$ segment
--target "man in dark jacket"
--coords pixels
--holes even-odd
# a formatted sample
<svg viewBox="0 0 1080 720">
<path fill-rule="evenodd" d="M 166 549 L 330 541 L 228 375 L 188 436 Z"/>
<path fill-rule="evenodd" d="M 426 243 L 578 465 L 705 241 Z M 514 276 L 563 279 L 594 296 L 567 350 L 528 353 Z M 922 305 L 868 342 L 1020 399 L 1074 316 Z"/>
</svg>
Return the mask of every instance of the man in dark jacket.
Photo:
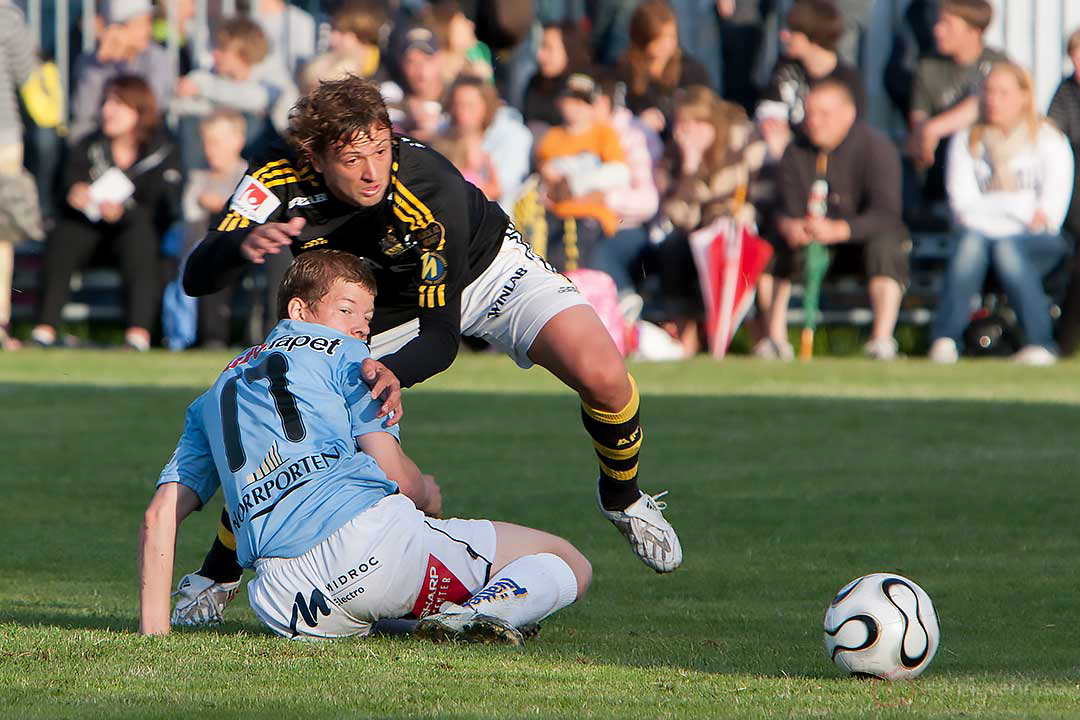
<svg viewBox="0 0 1080 720">
<path fill-rule="evenodd" d="M 893 334 L 904 287 L 908 284 L 908 234 L 901 218 L 901 172 L 898 151 L 885 135 L 856 120 L 856 107 L 849 88 L 845 83 L 830 78 L 814 85 L 806 101 L 805 135 L 788 146 L 779 166 L 778 193 L 776 282 L 770 320 L 770 336 L 776 344 L 787 343 L 786 315 L 792 279 L 803 266 L 803 249 L 813 241 L 826 246 L 853 246 L 860 250 L 874 316 L 870 340 L 864 348 L 867 354 L 878 359 L 893 359 L 897 353 Z"/>
</svg>

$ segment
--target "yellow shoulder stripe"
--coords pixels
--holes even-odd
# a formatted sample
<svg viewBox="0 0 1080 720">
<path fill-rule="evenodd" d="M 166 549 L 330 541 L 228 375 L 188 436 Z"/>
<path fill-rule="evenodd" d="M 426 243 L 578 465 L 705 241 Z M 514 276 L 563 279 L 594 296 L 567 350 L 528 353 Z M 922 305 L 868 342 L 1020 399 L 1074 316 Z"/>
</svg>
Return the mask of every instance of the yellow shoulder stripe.
<svg viewBox="0 0 1080 720">
<path fill-rule="evenodd" d="M 261 180 L 263 175 L 273 170 L 282 166 L 285 166 L 291 169 L 288 158 L 270 162 L 264 165 L 258 170 L 251 175 L 257 180 Z"/>
<path fill-rule="evenodd" d="M 422 219 L 424 225 L 429 224 L 435 220 L 429 208 L 422 202 L 398 180 L 394 179 L 394 184 L 399 193 L 399 197 L 401 197 L 418 212 Z"/>
</svg>

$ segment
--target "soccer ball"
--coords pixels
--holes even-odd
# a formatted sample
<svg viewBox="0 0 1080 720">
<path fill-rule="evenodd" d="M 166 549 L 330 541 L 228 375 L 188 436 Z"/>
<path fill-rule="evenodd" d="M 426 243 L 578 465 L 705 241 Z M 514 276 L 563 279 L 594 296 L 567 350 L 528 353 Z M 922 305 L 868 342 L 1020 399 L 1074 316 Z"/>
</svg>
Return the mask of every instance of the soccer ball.
<svg viewBox="0 0 1080 720">
<path fill-rule="evenodd" d="M 895 680 L 911 679 L 922 673 L 933 659 L 940 639 L 938 620 L 930 597 L 913 581 L 895 574 L 875 573 L 855 579 L 843 587 L 829 605 L 824 620 L 824 642 L 827 655 L 842 669 L 852 674 Z"/>
</svg>

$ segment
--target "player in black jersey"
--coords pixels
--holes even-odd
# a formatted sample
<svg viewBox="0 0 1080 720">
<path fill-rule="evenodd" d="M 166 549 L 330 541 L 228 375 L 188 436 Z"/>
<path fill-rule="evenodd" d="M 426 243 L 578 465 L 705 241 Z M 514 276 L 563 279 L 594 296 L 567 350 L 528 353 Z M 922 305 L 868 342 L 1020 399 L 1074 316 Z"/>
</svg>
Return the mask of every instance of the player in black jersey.
<svg viewBox="0 0 1080 720">
<path fill-rule="evenodd" d="M 638 557 L 658 572 L 672 572 L 682 561 L 678 535 L 660 513 L 664 506 L 637 488 L 638 456 L 643 437 L 639 421 L 637 388 L 607 331 L 573 284 L 530 250 L 497 204 L 488 200 L 437 152 L 407 137 L 395 135 L 378 88 L 360 78 L 326 82 L 298 101 L 290 116 L 289 146 L 254 162 L 221 217 L 187 260 L 183 286 L 191 296 L 215 292 L 239 276 L 248 263 L 262 263 L 267 253 L 333 248 L 363 256 L 372 263 L 379 289 L 371 340 L 372 360 L 363 369 L 374 394 L 384 400 L 382 412 L 400 414 L 400 388 L 412 386 L 448 368 L 456 355 L 462 333 L 484 338 L 507 353 L 522 367 L 540 364 L 581 395 L 583 422 L 592 439 L 600 466 L 598 498 L 602 513 L 626 536 Z M 200 621 L 208 608 L 200 604 L 239 577 L 239 567 L 229 563 L 230 532 L 224 526 L 199 575 L 190 574 L 173 622 Z"/>
</svg>

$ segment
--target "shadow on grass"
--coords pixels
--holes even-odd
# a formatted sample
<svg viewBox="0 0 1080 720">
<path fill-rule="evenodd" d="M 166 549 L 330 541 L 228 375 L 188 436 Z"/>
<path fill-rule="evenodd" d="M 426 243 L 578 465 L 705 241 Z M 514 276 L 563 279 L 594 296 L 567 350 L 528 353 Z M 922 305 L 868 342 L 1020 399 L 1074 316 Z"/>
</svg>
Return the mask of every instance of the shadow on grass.
<svg viewBox="0 0 1080 720">
<path fill-rule="evenodd" d="M 637 666 L 671 666 L 710 672 L 835 678 L 821 648 L 821 618 L 834 592 L 854 576 L 891 570 L 912 577 L 931 593 L 942 621 L 943 641 L 934 672 L 952 674 L 1023 672 L 1028 677 L 1064 678 L 1075 674 L 1080 627 L 1062 620 L 1072 616 L 1080 542 L 1075 531 L 1076 408 L 1061 405 L 815 398 L 661 396 L 645 398 L 642 485 L 649 491 L 670 490 L 668 515 L 680 532 L 687 558 L 682 570 L 662 578 L 644 569 L 592 507 L 595 459 L 581 428 L 574 396 L 411 392 L 402 434 L 407 451 L 442 484 L 447 515 L 505 519 L 569 537 L 594 563 L 595 582 L 584 601 L 556 617 L 534 647 L 538 653 L 584 655 L 596 662 Z M 0 516 L 0 576 L 57 588 L 73 575 L 67 598 L 97 591 L 94 576 L 108 580 L 109 605 L 120 606 L 134 596 L 134 527 L 182 426 L 182 411 L 198 389 L 55 387 L 0 383 L 5 409 L 0 442 L 12 474 Z M 0 590 L 0 623 L 134 631 L 136 607 L 129 615 L 5 602 Z M 211 541 L 219 500 L 180 530 L 176 571 L 196 566 Z M 205 631 L 220 634 L 255 629 L 249 621 Z"/>
</svg>

